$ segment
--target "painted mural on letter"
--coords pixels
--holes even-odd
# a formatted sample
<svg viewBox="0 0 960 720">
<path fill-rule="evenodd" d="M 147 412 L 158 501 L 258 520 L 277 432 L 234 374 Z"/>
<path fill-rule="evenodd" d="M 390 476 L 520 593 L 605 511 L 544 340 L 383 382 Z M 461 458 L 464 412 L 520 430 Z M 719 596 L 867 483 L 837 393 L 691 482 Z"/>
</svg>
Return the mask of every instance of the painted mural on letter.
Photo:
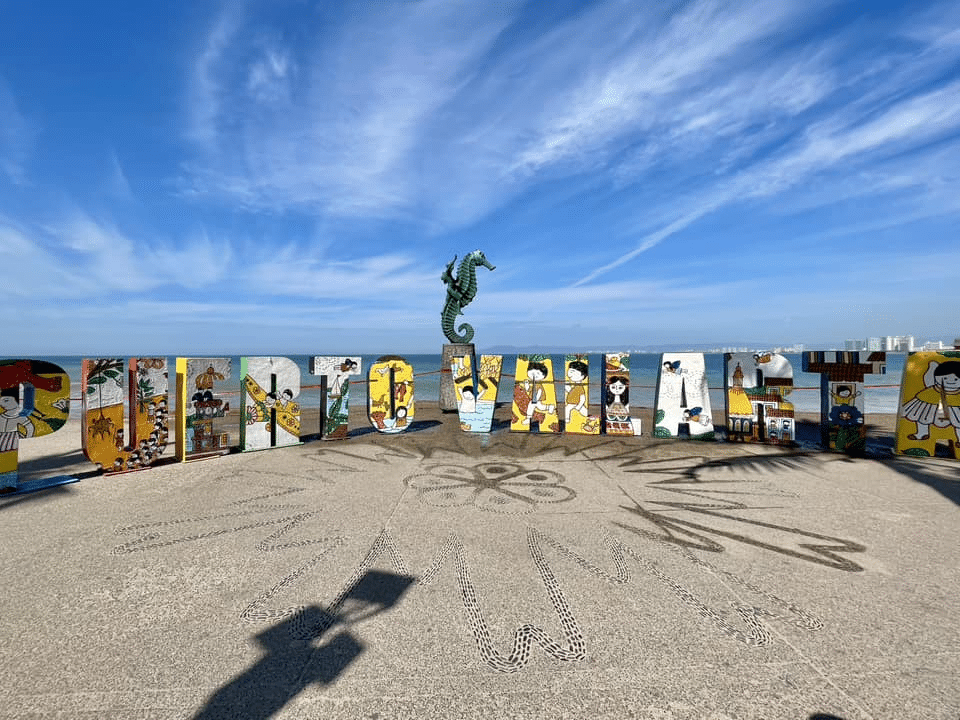
<svg viewBox="0 0 960 720">
<path fill-rule="evenodd" d="M 490 432 L 491 428 L 501 376 L 503 359 L 501 355 L 481 355 L 479 361 L 479 367 L 474 371 L 470 355 L 454 357 L 451 363 L 451 370 L 456 396 L 460 428 L 466 432 Z"/>
<path fill-rule="evenodd" d="M 18 461 L 19 443 L 23 439 L 51 434 L 64 426 L 69 415 L 70 405 L 70 379 L 66 372 L 59 366 L 49 362 L 37 360 L 0 360 L 0 492 L 12 492 L 18 489 Z"/>
<path fill-rule="evenodd" d="M 82 363 L 82 447 L 87 458 L 108 473 L 141 470 L 153 464 L 166 449 L 168 444 L 169 388 L 168 363 L 166 357 L 130 358 L 126 372 L 123 358 L 106 358 L 84 359 Z M 129 420 L 125 422 L 124 399 L 129 406 Z M 124 424 L 128 425 L 129 439 L 125 438 Z"/>
<path fill-rule="evenodd" d="M 604 433 L 614 435 L 632 435 L 639 434 L 639 421 L 631 418 L 629 401 L 630 379 L 630 356 L 628 352 L 605 353 L 602 376 L 604 387 L 602 413 Z"/>
<path fill-rule="evenodd" d="M 802 354 L 803 372 L 819 373 L 821 380 L 821 403 L 820 422 L 821 442 L 824 447 L 834 450 L 851 453 L 864 453 L 866 448 L 866 430 L 864 422 L 864 374 L 884 374 L 886 370 L 886 352 L 863 353 L 859 352 L 821 351 L 809 351 Z"/>
<path fill-rule="evenodd" d="M 793 371 L 790 362 L 783 356 L 777 353 L 764 352 L 760 353 L 725 353 L 725 382 L 728 440 L 751 441 L 788 445 L 795 441 L 795 421 L 793 404 L 787 399 L 793 388 Z"/>
<path fill-rule="evenodd" d="M 320 420 L 320 433 L 322 438 L 328 440 L 347 439 L 349 432 L 350 377 L 362 373 L 362 362 L 359 356 L 350 357 L 342 356 L 315 356 L 310 358 L 310 374 L 321 377 L 321 407 L 323 411 Z"/>
<path fill-rule="evenodd" d="M 565 432 L 575 434 L 599 435 L 601 427 L 601 418 L 590 414 L 589 407 L 589 360 L 586 354 L 567 354 L 565 358 L 565 376 L 567 381 L 564 388 L 565 396 L 565 421 L 564 428 Z"/>
<path fill-rule="evenodd" d="M 659 370 L 655 398 L 655 416 L 653 435 L 659 438 L 688 437 L 692 439 L 710 440 L 715 436 L 703 353 L 666 353 L 661 355 L 661 365 Z"/>
<path fill-rule="evenodd" d="M 241 357 L 242 394 L 241 401 L 240 446 L 243 451 L 259 450 L 300 444 L 301 407 L 297 400 L 301 390 L 300 367 L 288 357 Z"/>
<path fill-rule="evenodd" d="M 177 420 L 177 457 L 180 461 L 224 454 L 230 451 L 230 437 L 226 429 L 225 417 L 230 408 L 229 402 L 217 396 L 217 390 L 223 390 L 232 373 L 232 359 L 222 358 L 177 358 L 176 364 L 178 397 Z"/>
<path fill-rule="evenodd" d="M 907 359 L 902 378 L 896 432 L 895 453 L 902 455 L 934 457 L 938 440 L 946 442 L 954 459 L 960 459 L 960 351 L 912 352 Z"/>
<path fill-rule="evenodd" d="M 544 355 L 522 355 L 517 355 L 510 430 L 514 432 L 530 432 L 536 425 L 536 432 L 560 433 L 560 425 L 551 357 Z"/>
<path fill-rule="evenodd" d="M 414 379 L 413 368 L 403 357 L 390 355 L 381 357 L 371 365 L 368 376 L 368 416 L 374 428 L 381 433 L 397 433 L 405 431 L 413 421 L 415 408 L 414 401 Z"/>
</svg>

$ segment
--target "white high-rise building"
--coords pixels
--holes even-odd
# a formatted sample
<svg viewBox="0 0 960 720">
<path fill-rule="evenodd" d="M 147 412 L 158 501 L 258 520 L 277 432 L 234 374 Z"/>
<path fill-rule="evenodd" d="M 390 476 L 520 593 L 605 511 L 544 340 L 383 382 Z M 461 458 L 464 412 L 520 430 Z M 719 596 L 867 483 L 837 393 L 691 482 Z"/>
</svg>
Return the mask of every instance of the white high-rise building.
<svg viewBox="0 0 960 720">
<path fill-rule="evenodd" d="M 865 344 L 863 340 L 855 339 L 849 339 L 845 340 L 844 349 L 847 351 L 859 351 L 865 349 Z"/>
<path fill-rule="evenodd" d="M 898 345 L 896 350 L 900 352 L 913 352 L 915 348 L 915 340 L 914 336 L 903 336 L 898 339 Z"/>
<path fill-rule="evenodd" d="M 880 351 L 884 350 L 884 338 L 876 337 L 869 337 L 866 341 L 866 350 L 871 351 Z"/>
</svg>

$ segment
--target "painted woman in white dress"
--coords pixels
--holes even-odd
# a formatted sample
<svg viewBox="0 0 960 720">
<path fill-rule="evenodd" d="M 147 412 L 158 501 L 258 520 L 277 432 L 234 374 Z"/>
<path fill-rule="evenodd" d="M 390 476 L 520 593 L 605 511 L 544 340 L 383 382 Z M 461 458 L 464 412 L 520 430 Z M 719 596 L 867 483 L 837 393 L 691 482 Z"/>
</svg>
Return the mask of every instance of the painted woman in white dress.
<svg viewBox="0 0 960 720">
<path fill-rule="evenodd" d="M 950 361 L 941 363 L 932 360 L 924 376 L 925 387 L 902 406 L 902 417 L 917 424 L 917 432 L 908 436 L 912 440 L 925 440 L 929 438 L 930 425 L 944 428 L 953 425 L 960 443 L 960 361 Z M 943 416 L 939 415 L 938 410 L 942 407 L 944 412 Z"/>
</svg>

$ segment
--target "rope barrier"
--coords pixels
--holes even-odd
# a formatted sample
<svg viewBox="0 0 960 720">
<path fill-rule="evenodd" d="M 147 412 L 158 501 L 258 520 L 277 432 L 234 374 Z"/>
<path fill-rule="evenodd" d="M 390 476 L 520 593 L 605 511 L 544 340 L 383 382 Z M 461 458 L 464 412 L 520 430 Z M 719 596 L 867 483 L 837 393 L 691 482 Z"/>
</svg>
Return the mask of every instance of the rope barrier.
<svg viewBox="0 0 960 720">
<path fill-rule="evenodd" d="M 900 384 L 880 384 L 876 385 L 864 385 L 863 387 L 867 389 L 900 388 Z M 818 391 L 822 388 L 818 386 L 798 386 L 789 388 L 792 391 Z M 241 391 L 218 391 L 217 396 L 239 396 Z M 322 385 L 318 384 L 302 385 L 300 390 L 313 390 L 322 389 Z M 657 385 L 637 384 L 632 384 L 630 388 L 647 389 L 655 389 Z M 414 378 L 437 374 L 450 371 L 431 371 L 433 372 L 418 373 L 414 374 Z M 351 380 L 351 384 L 369 384 L 369 380 L 361 379 L 359 380 Z M 555 380 L 551 382 L 555 385 L 564 385 L 567 383 L 562 380 Z M 79 402 L 84 398 L 80 397 L 70 397 L 70 402 Z M 501 377 L 506 378 L 515 378 L 514 374 L 502 374 Z M 722 388 L 710 388 L 711 392 L 723 392 Z"/>
</svg>

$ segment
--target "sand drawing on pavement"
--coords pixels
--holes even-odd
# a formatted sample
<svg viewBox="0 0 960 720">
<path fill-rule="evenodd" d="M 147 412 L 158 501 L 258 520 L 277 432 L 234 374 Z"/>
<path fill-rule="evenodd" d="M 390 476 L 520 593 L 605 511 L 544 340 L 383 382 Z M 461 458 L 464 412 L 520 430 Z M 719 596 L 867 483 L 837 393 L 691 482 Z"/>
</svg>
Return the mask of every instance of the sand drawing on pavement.
<svg viewBox="0 0 960 720">
<path fill-rule="evenodd" d="M 770 497 L 783 497 L 785 493 L 760 486 L 763 474 L 773 470 L 796 471 L 804 467 L 805 456 L 736 458 L 713 460 L 698 456 L 646 460 L 635 458 L 628 460 L 620 456 L 624 472 L 660 475 L 659 479 L 645 484 L 645 490 L 669 493 L 669 500 L 645 498 L 643 505 L 625 492 L 631 503 L 620 507 L 652 524 L 663 533 L 639 532 L 643 536 L 698 550 L 725 552 L 724 540 L 734 541 L 786 556 L 843 571 L 858 572 L 864 568 L 840 553 L 865 553 L 866 546 L 850 540 L 800 528 L 753 519 L 735 513 L 769 507 Z M 750 497 L 766 498 L 761 505 L 750 505 L 743 501 Z M 752 471 L 759 475 L 759 479 L 745 479 L 743 475 Z M 735 477 L 727 475 L 733 469 L 742 471 Z M 685 518 L 683 512 L 694 514 L 694 519 Z M 715 473 L 714 477 L 700 475 L 708 471 Z M 634 532 L 630 526 L 613 523 Z"/>
<path fill-rule="evenodd" d="M 437 507 L 455 507 L 472 506 L 492 512 L 511 514 L 524 514 L 533 512 L 539 504 L 566 502 L 576 497 L 575 491 L 564 485 L 565 477 L 554 471 L 527 467 L 513 462 L 486 462 L 468 466 L 464 463 L 435 465 L 406 478 L 404 484 L 417 489 L 421 500 Z"/>
<path fill-rule="evenodd" d="M 538 529 L 528 525 L 526 535 L 528 552 L 559 624 L 560 638 L 555 637 L 537 623 L 525 622 L 514 628 L 508 649 L 498 649 L 488 621 L 490 609 L 485 610 L 481 593 L 474 583 L 465 546 L 459 535 L 451 534 L 444 538 L 431 563 L 416 582 L 422 586 L 436 582 L 451 559 L 466 618 L 483 662 L 502 673 L 518 672 L 528 663 L 535 645 L 551 658 L 569 662 L 585 658 L 587 642 L 546 552 L 550 551 L 611 586 L 627 586 L 631 581 L 628 558 L 661 583 L 685 606 L 724 635 L 753 648 L 769 645 L 773 637 L 764 620 L 789 619 L 800 630 L 817 630 L 823 623 L 796 605 L 697 557 L 691 550 L 654 533 L 620 523 L 614 524 L 668 549 L 674 556 L 692 564 L 702 578 L 713 577 L 713 588 L 735 595 L 727 604 L 735 614 L 711 606 L 695 592 L 670 576 L 658 563 L 601 528 L 605 557 L 609 555 L 614 570 L 608 571 Z M 380 531 L 366 554 L 343 587 L 317 619 L 316 612 L 308 625 L 303 604 L 269 609 L 268 604 L 303 580 L 314 567 L 347 542 L 348 537 L 336 534 L 290 540 L 287 535 L 321 515 L 321 511 L 305 509 L 305 505 L 275 502 L 303 492 L 304 488 L 282 487 L 267 493 L 229 503 L 222 512 L 129 525 L 116 530 L 117 535 L 137 535 L 136 539 L 114 547 L 113 553 L 119 555 L 164 548 L 182 543 L 213 539 L 246 530 L 274 527 L 274 531 L 252 545 L 256 552 L 273 552 L 320 545 L 321 549 L 248 602 L 238 615 L 245 622 L 275 621 L 295 615 L 291 631 L 301 637 L 317 637 L 336 621 L 342 606 L 358 583 L 386 555 L 393 570 L 410 581 L 417 577 L 410 573 L 396 541 L 386 529 Z M 224 528 L 209 528 L 210 522 L 248 517 L 251 521 Z M 733 586 L 762 598 L 760 603 L 745 603 Z M 186 527 L 201 523 L 201 531 L 181 534 Z M 282 516 L 258 520 L 252 516 L 272 513 Z M 162 537 L 166 530 L 173 530 L 176 537 Z"/>
<path fill-rule="evenodd" d="M 654 537 L 697 550 L 722 553 L 732 541 L 791 558 L 849 572 L 861 572 L 864 568 L 845 555 L 864 553 L 868 549 L 858 542 L 814 530 L 757 520 L 749 516 L 750 511 L 770 507 L 771 499 L 795 502 L 799 494 L 774 488 L 765 482 L 770 473 L 807 472 L 817 463 L 805 454 L 715 458 L 697 455 L 662 458 L 655 449 L 605 443 L 585 446 L 592 453 L 601 448 L 613 451 L 592 457 L 593 463 L 632 478 L 648 475 L 652 478 L 638 487 L 644 488 L 643 505 L 633 501 L 620 508 L 649 522 L 662 532 Z M 490 479 L 477 480 L 475 472 L 465 472 L 475 460 L 465 448 L 447 449 L 443 454 L 459 454 L 457 474 L 451 473 L 450 488 L 442 490 L 444 477 L 419 478 L 413 486 L 422 491 L 421 501 L 443 507 L 476 505 L 497 512 L 518 512 L 522 501 L 516 498 L 512 504 L 490 502 L 491 493 L 502 486 L 493 482 L 482 496 L 477 490 Z M 412 438 L 401 445 L 368 445 L 365 455 L 358 450 L 326 450 L 317 457 L 333 472 L 358 472 L 367 463 L 378 464 L 401 461 L 420 462 L 433 459 L 439 446 L 429 438 L 421 442 Z M 513 458 L 519 463 L 533 452 L 564 457 L 582 453 L 559 444 L 541 442 L 549 437 L 530 434 L 507 434 L 493 446 L 508 459 L 490 466 L 510 467 Z M 541 480 L 542 489 L 550 488 L 556 503 L 567 479 L 555 486 Z M 474 501 L 457 502 L 455 498 L 465 498 L 472 492 Z M 507 482 L 526 482 L 520 476 L 510 476 Z M 442 492 L 454 491 L 454 496 L 442 498 Z M 651 496 L 650 492 L 670 494 Z M 519 512 L 532 512 L 532 507 Z"/>
</svg>

